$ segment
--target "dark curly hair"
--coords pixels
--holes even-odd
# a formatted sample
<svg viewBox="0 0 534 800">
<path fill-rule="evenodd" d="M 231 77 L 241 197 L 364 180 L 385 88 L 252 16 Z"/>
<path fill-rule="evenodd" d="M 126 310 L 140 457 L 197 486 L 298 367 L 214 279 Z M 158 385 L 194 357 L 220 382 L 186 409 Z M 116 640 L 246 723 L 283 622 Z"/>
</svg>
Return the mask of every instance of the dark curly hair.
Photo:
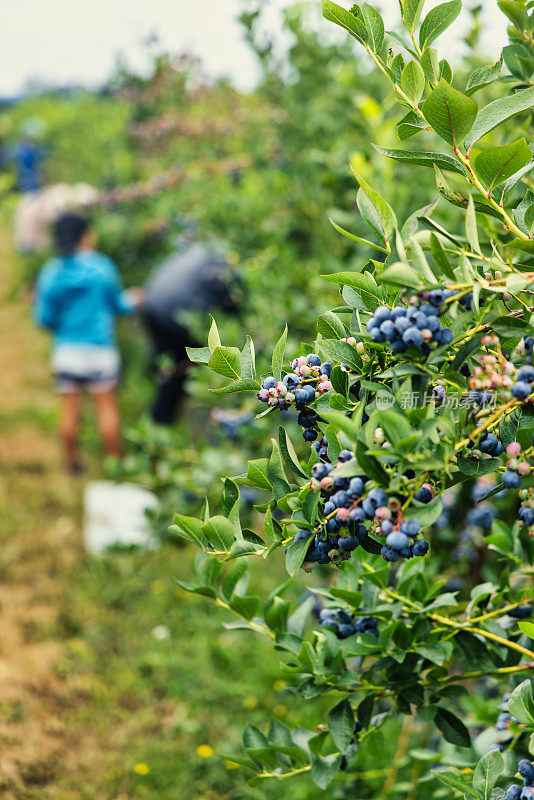
<svg viewBox="0 0 534 800">
<path fill-rule="evenodd" d="M 73 254 L 78 247 L 83 236 L 89 227 L 89 221 L 84 217 L 70 211 L 59 216 L 53 223 L 52 228 L 54 245 L 55 249 L 60 256 L 65 257 Z"/>
</svg>

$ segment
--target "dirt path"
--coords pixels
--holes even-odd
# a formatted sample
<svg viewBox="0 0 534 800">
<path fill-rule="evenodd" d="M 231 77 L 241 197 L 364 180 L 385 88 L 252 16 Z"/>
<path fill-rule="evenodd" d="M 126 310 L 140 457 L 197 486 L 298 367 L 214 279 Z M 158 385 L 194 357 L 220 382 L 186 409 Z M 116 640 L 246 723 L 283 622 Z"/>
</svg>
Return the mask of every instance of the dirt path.
<svg viewBox="0 0 534 800">
<path fill-rule="evenodd" d="M 58 604 L 64 591 L 66 578 L 80 563 L 81 554 L 79 517 L 80 487 L 62 472 L 54 434 L 56 405 L 48 377 L 46 337 L 36 330 L 23 303 L 9 298 L 17 264 L 5 231 L 0 230 L 0 508 L 0 798 L 68 797 L 72 795 L 49 793 L 56 776 L 72 758 L 72 744 L 81 753 L 80 741 L 75 742 L 61 720 L 62 709 L 68 702 L 69 687 L 55 668 L 63 650 L 56 633 Z"/>
</svg>

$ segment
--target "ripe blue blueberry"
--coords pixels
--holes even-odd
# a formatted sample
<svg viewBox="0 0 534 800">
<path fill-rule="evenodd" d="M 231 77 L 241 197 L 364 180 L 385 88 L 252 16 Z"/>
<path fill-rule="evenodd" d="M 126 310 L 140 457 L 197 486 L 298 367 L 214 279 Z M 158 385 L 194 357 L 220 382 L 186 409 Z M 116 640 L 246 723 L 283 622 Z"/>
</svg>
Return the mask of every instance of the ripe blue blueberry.
<svg viewBox="0 0 534 800">
<path fill-rule="evenodd" d="M 275 387 L 277 382 L 275 378 L 272 376 L 268 376 L 263 380 L 262 384 L 262 388 L 267 389 L 267 390 Z"/>
<path fill-rule="evenodd" d="M 528 398 L 532 392 L 530 384 L 523 381 L 518 381 L 513 385 L 512 389 L 512 393 L 515 398 L 519 400 L 524 400 Z"/>
<path fill-rule="evenodd" d="M 433 306 L 438 307 L 442 305 L 444 301 L 444 293 L 442 289 L 437 289 L 431 291 L 429 295 L 429 301 Z"/>
<path fill-rule="evenodd" d="M 288 389 L 292 390 L 296 388 L 299 384 L 301 380 L 299 376 L 293 373 L 289 373 L 284 376 L 283 381 L 284 385 L 286 385 Z"/>
<path fill-rule="evenodd" d="M 402 532 L 409 536 L 416 536 L 419 531 L 421 526 L 418 520 L 414 519 L 409 519 L 411 520 L 406 520 L 401 523 L 400 528 L 401 532 Z"/>
<path fill-rule="evenodd" d="M 505 800 L 520 800 L 522 792 L 522 787 L 514 784 L 507 789 L 505 796 Z"/>
<path fill-rule="evenodd" d="M 398 319 L 406 316 L 407 310 L 405 307 L 400 306 L 396 306 L 391 310 L 391 314 L 390 315 L 391 319 L 395 321 Z"/>
<path fill-rule="evenodd" d="M 528 527 L 534 525 L 534 508 L 526 506 L 521 506 L 518 512 L 518 516 L 521 521 Z"/>
<path fill-rule="evenodd" d="M 315 441 L 317 438 L 318 434 L 316 430 L 312 428 L 307 428 L 303 430 L 303 437 L 305 441 L 310 442 Z"/>
<path fill-rule="evenodd" d="M 406 316 L 400 316 L 395 321 L 395 326 L 397 330 L 401 335 L 404 331 L 411 327 L 411 323 Z"/>
<path fill-rule="evenodd" d="M 348 493 L 350 498 L 356 498 L 360 496 L 363 492 L 364 488 L 364 484 L 361 477 L 354 477 L 350 479 L 348 489 Z"/>
<path fill-rule="evenodd" d="M 332 364 L 328 362 L 323 362 L 325 363 L 322 363 L 319 370 L 321 375 L 325 374 L 329 377 L 331 373 L 332 369 Z"/>
<path fill-rule="evenodd" d="M 380 332 L 384 337 L 386 341 L 391 342 L 399 335 L 394 323 L 390 320 L 387 320 L 380 325 Z"/>
<path fill-rule="evenodd" d="M 374 488 L 369 491 L 368 495 L 368 499 L 372 501 L 376 507 L 387 505 L 388 499 L 386 492 L 380 488 Z"/>
<path fill-rule="evenodd" d="M 437 332 L 441 329 L 441 325 L 440 321 L 438 317 L 434 315 L 430 315 L 426 317 L 426 323 L 425 327 L 433 333 Z"/>
<path fill-rule="evenodd" d="M 396 562 L 400 557 L 398 552 L 392 549 L 387 546 L 383 546 L 381 550 L 382 557 L 387 561 L 392 562 Z"/>
<path fill-rule="evenodd" d="M 508 615 L 513 618 L 519 619 L 523 619 L 531 616 L 533 612 L 533 607 L 529 602 L 528 604 L 524 604 L 508 611 Z"/>
<path fill-rule="evenodd" d="M 441 328 L 437 333 L 435 337 L 439 345 L 444 345 L 448 344 L 452 341 L 453 335 L 452 331 L 448 328 Z"/>
<path fill-rule="evenodd" d="M 399 551 L 409 546 L 409 540 L 407 535 L 403 533 L 394 531 L 387 536 L 386 540 L 386 544 L 388 548 Z"/>
<path fill-rule="evenodd" d="M 510 470 L 506 470 L 502 477 L 502 481 L 506 488 L 512 489 L 513 488 L 519 488 L 521 485 L 521 479 L 519 475 L 515 472 Z"/>
<path fill-rule="evenodd" d="M 416 326 L 411 326 L 406 329 L 402 335 L 403 340 L 406 345 L 410 346 L 414 346 L 420 348 L 423 344 L 424 340 L 421 332 Z"/>
<path fill-rule="evenodd" d="M 391 315 L 391 310 L 386 306 L 381 306 L 375 310 L 373 317 L 375 325 L 378 326 L 383 322 L 390 319 Z"/>
<path fill-rule="evenodd" d="M 413 544 L 412 548 L 412 552 L 414 556 L 421 557 L 427 554 L 430 548 L 429 543 L 425 540 L 418 540 Z"/>
<path fill-rule="evenodd" d="M 526 759 L 522 759 L 518 764 L 517 771 L 523 778 L 526 786 L 532 786 L 534 783 L 534 765 L 530 761 Z"/>
<path fill-rule="evenodd" d="M 432 499 L 432 494 L 431 490 L 427 487 L 423 486 L 417 492 L 414 497 L 414 499 L 425 504 L 430 502 Z"/>
<path fill-rule="evenodd" d="M 379 327 L 373 327 L 370 331 L 370 335 L 373 342 L 380 343 L 381 343 L 385 341 L 385 337 L 383 333 L 381 331 Z"/>
</svg>

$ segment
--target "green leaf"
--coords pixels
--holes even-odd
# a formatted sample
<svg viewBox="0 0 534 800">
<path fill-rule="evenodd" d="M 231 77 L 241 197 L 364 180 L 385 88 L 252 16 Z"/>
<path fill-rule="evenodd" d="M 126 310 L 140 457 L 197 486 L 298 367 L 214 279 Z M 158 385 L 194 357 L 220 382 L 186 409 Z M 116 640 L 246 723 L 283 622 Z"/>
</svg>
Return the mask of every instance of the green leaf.
<svg viewBox="0 0 534 800">
<path fill-rule="evenodd" d="M 369 247 L 373 249 L 377 249 L 383 252 L 389 252 L 381 246 L 360 237 L 347 231 L 338 225 L 330 218 L 330 222 L 335 230 L 347 238 L 351 239 L 351 240 Z"/>
<path fill-rule="evenodd" d="M 242 368 L 242 377 L 246 379 L 256 379 L 255 352 L 254 344 L 250 336 L 247 335 L 246 344 L 241 352 Z"/>
<path fill-rule="evenodd" d="M 443 170 L 455 172 L 463 175 L 464 171 L 460 162 L 454 157 L 447 154 L 419 151 L 415 151 L 386 148 L 373 144 L 373 146 L 378 152 L 387 157 L 401 162 L 426 166 L 431 167 L 435 165 Z"/>
<path fill-rule="evenodd" d="M 466 94 L 471 95 L 473 94 L 481 88 L 497 80 L 500 76 L 503 64 L 502 54 L 500 58 L 495 64 L 477 68 L 470 74 L 466 88 Z"/>
<path fill-rule="evenodd" d="M 215 349 L 215 348 L 221 345 L 220 337 L 215 319 L 212 317 L 210 317 L 211 321 L 210 329 L 208 335 L 208 347 L 212 353 Z"/>
<path fill-rule="evenodd" d="M 530 726 L 534 726 L 534 699 L 532 683 L 530 680 L 526 680 L 514 689 L 508 701 L 508 710 L 519 722 Z"/>
<path fill-rule="evenodd" d="M 455 276 L 447 256 L 438 238 L 435 233 L 431 233 L 430 240 L 430 251 L 437 267 L 441 272 L 444 275 L 451 280 L 455 281 Z"/>
<path fill-rule="evenodd" d="M 409 31 L 413 33 L 419 22 L 425 0 L 405 0 L 402 4 L 402 20 Z"/>
<path fill-rule="evenodd" d="M 503 757 L 498 750 L 491 750 L 482 756 L 474 771 L 473 778 L 473 788 L 480 793 L 482 800 L 490 800 L 491 794 L 498 779 L 504 770 L 505 764 Z"/>
<path fill-rule="evenodd" d="M 517 0 L 499 0 L 497 4 L 501 10 L 518 30 L 526 33 L 529 29 L 529 20 L 527 8 L 524 2 Z"/>
<path fill-rule="evenodd" d="M 341 753 L 345 753 L 349 746 L 353 737 L 355 728 L 355 722 L 354 713 L 351 705 L 346 698 L 332 708 L 328 715 L 328 721 L 331 737 L 334 743 Z"/>
<path fill-rule="evenodd" d="M 360 174 L 356 170 L 352 170 L 360 186 L 357 197 L 357 204 L 363 218 L 371 228 L 379 240 L 383 241 L 389 251 L 389 241 L 397 225 L 396 217 L 393 211 L 386 201 L 375 191 L 374 191 Z"/>
<path fill-rule="evenodd" d="M 337 315 L 331 311 L 327 311 L 319 316 L 317 320 L 317 328 L 318 332 L 327 338 L 342 338 L 346 336 L 345 326 Z"/>
<path fill-rule="evenodd" d="M 476 476 L 479 477 L 494 472 L 500 466 L 500 460 L 496 458 L 483 459 L 477 460 L 470 457 L 465 457 L 458 455 L 457 460 L 458 466 L 461 472 L 472 477 Z"/>
<path fill-rule="evenodd" d="M 400 140 L 404 141 L 422 130 L 427 129 L 427 122 L 414 112 L 410 110 L 397 124 L 397 134 Z"/>
<path fill-rule="evenodd" d="M 425 118 L 431 125 L 437 134 L 451 145 L 459 145 L 465 138 L 475 123 L 478 107 L 475 101 L 463 93 L 452 87 L 442 78 L 436 87 L 420 107 Z"/>
<path fill-rule="evenodd" d="M 194 363 L 208 364 L 211 355 L 211 351 L 209 347 L 202 347 L 198 348 L 194 347 L 186 347 L 186 351 L 188 356 L 190 360 Z"/>
<path fill-rule="evenodd" d="M 481 253 L 478 235 L 477 220 L 473 197 L 470 194 L 465 220 L 466 238 L 473 252 L 477 253 Z"/>
<path fill-rule="evenodd" d="M 465 136 L 464 144 L 469 150 L 480 139 L 495 128 L 504 122 L 520 113 L 533 107 L 534 103 L 534 86 L 518 92 L 513 95 L 498 99 L 483 108 L 478 114 L 476 121 L 470 130 L 469 134 Z"/>
<path fill-rule="evenodd" d="M 286 325 L 284 331 L 274 348 L 272 356 L 272 373 L 276 380 L 280 380 L 281 378 L 282 367 L 284 358 L 288 330 Z"/>
<path fill-rule="evenodd" d="M 288 575 L 293 576 L 297 574 L 305 559 L 305 556 L 311 541 L 310 537 L 295 542 L 291 542 L 287 547 L 285 557 L 285 564 Z"/>
<path fill-rule="evenodd" d="M 279 426 L 279 445 L 282 456 L 287 465 L 297 474 L 303 478 L 308 479 L 307 474 L 303 471 L 292 443 L 285 429 L 281 426 Z"/>
<path fill-rule="evenodd" d="M 534 622 L 527 620 L 522 621 L 518 622 L 518 626 L 525 635 L 534 640 Z M 529 429 L 529 433 L 530 431 L 533 429 Z M 532 441 L 532 436 L 530 440 Z"/>
<path fill-rule="evenodd" d="M 426 77 L 431 83 L 436 84 L 438 83 L 440 76 L 439 64 L 437 51 L 433 48 L 430 47 L 425 49 L 421 58 L 421 65 Z"/>
<path fill-rule="evenodd" d="M 211 389 L 208 391 L 218 396 L 222 396 L 235 393 L 251 391 L 258 392 L 261 387 L 261 383 L 262 382 L 248 378 L 237 380 L 223 387 Z"/>
<path fill-rule="evenodd" d="M 512 176 L 532 160 L 532 154 L 524 137 L 516 141 L 506 145 L 490 148 L 480 153 L 473 162 L 474 170 L 489 192 Z"/>
<path fill-rule="evenodd" d="M 497 335 L 509 337 L 523 337 L 530 327 L 526 321 L 520 318 L 513 318 L 505 316 L 500 316 L 490 324 Z"/>
<path fill-rule="evenodd" d="M 424 91 L 425 85 L 425 75 L 420 65 L 414 61 L 409 61 L 402 72 L 401 81 L 401 88 L 416 106 Z"/>
<path fill-rule="evenodd" d="M 367 30 L 360 11 L 360 18 L 330 0 L 322 0 L 322 13 L 325 19 L 332 22 L 344 28 L 354 37 L 363 44 L 367 44 Z"/>
<path fill-rule="evenodd" d="M 175 514 L 173 519 L 174 525 L 170 526 L 169 530 L 181 537 L 192 542 L 203 549 L 207 544 L 207 539 L 202 530 L 203 524 L 200 520 L 194 517 L 189 517 L 179 514 Z"/>
<path fill-rule="evenodd" d="M 462 777 L 456 773 L 445 771 L 432 770 L 432 772 L 439 781 L 450 787 L 459 791 L 469 798 L 473 798 L 476 800 L 481 800 L 473 790 L 470 784 Z"/>
<path fill-rule="evenodd" d="M 244 617 L 246 620 L 250 620 L 255 616 L 258 611 L 259 603 L 259 598 L 252 596 L 234 596 L 229 604 L 231 609 L 240 616 Z"/>
<path fill-rule="evenodd" d="M 419 33 L 419 42 L 422 50 L 429 45 L 451 25 L 461 12 L 462 5 L 461 0 L 451 0 L 453 1 L 444 3 L 432 9 L 427 15 L 423 21 Z"/>
<path fill-rule="evenodd" d="M 449 711 L 439 706 L 434 719 L 436 725 L 447 741 L 460 747 L 469 748 L 471 745 L 471 741 L 469 731 L 461 720 Z"/>
<path fill-rule="evenodd" d="M 371 310 L 376 309 L 382 302 L 382 295 L 378 286 L 368 276 L 358 272 L 341 272 L 328 275 L 322 275 L 325 279 L 345 286 L 349 286 L 359 291 L 366 306 Z"/>
<path fill-rule="evenodd" d="M 213 350 L 208 365 L 213 371 L 221 375 L 234 379 L 241 379 L 241 354 L 238 348 L 234 347 L 229 347 L 218 345 Z"/>
<path fill-rule="evenodd" d="M 367 41 L 373 52 L 378 54 L 382 49 L 384 42 L 385 34 L 384 25 L 380 13 L 371 5 L 364 3 L 361 7 L 360 12 L 363 17 L 367 31 Z"/>
<path fill-rule="evenodd" d="M 223 552 L 229 552 L 236 537 L 233 523 L 228 519 L 220 514 L 209 519 L 202 527 L 202 531 L 209 543 L 210 548 L 214 548 Z"/>
<path fill-rule="evenodd" d="M 381 282 L 387 283 L 404 287 L 420 288 L 421 284 L 421 278 L 409 264 L 402 262 L 397 262 L 392 265 L 381 272 L 379 278 Z"/>
<path fill-rule="evenodd" d="M 312 760 L 311 775 L 312 781 L 321 789 L 325 789 L 331 782 L 335 776 L 339 768 L 341 761 L 341 756 L 327 756 L 322 758 L 313 754 Z"/>
</svg>

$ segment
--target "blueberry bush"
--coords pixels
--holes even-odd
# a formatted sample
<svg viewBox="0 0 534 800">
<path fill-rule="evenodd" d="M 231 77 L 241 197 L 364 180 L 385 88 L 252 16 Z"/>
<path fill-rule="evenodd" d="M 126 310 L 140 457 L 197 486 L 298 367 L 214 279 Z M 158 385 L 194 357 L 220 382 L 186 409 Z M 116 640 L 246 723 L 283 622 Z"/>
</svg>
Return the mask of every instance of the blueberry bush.
<svg viewBox="0 0 534 800">
<path fill-rule="evenodd" d="M 247 726 L 242 754 L 229 756 L 254 786 L 304 775 L 332 797 L 484 798 L 532 797 L 534 740 L 533 651 L 534 461 L 533 268 L 534 191 L 530 180 L 534 61 L 532 1 L 498 1 L 510 38 L 499 59 L 457 81 L 451 65 L 437 53 L 436 41 L 462 12 L 462 0 L 451 0 L 425 11 L 424 0 L 400 0 L 403 29 L 390 31 L 374 4 L 353 5 L 350 10 L 323 0 L 323 17 L 347 30 L 380 72 L 398 108 L 397 137 L 411 149 L 374 144 L 375 151 L 398 165 L 403 181 L 422 188 L 433 171 L 436 189 L 421 197 L 422 207 L 405 219 L 353 164 L 358 210 L 371 238 L 331 220 L 337 234 L 372 252 L 345 272 L 326 272 L 325 278 L 340 289 L 338 305 L 318 315 L 315 339 L 287 352 L 288 325 L 274 346 L 270 368 L 258 374 L 252 338 L 240 348 L 223 344 L 217 324 L 212 320 L 206 347 L 192 349 L 189 356 L 227 381 L 213 392 L 231 401 L 239 391 L 258 395 L 258 419 L 279 417 L 278 435 L 271 439 L 269 453 L 249 461 L 247 472 L 224 479 L 221 513 L 212 515 L 207 502 L 199 518 L 176 513 L 172 532 L 200 547 L 195 580 L 180 587 L 205 596 L 237 618 L 226 626 L 264 637 L 281 653 L 283 672 L 302 701 L 319 709 L 315 730 L 272 720 L 267 727 Z M 256 596 L 248 578 L 248 561 L 284 558 L 288 579 L 264 598 Z M 242 525 L 241 496 L 251 487 L 261 494 L 255 508 L 261 524 Z M 297 602 L 287 597 L 300 570 L 309 574 L 310 592 Z M 370 769 L 394 738 L 397 744 L 387 769 Z M 517 769 L 525 786 L 509 786 Z M 482 711 L 483 699 L 495 712 Z"/>
</svg>

